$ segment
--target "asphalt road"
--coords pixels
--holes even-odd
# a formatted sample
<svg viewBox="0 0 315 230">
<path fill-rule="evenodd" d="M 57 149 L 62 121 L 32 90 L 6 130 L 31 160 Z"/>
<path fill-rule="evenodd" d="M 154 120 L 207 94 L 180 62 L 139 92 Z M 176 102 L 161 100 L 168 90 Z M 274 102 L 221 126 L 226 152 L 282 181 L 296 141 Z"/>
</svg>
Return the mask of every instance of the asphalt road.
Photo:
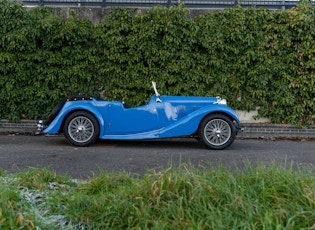
<svg viewBox="0 0 315 230">
<path fill-rule="evenodd" d="M 202 167 L 222 165 L 225 167 L 233 169 L 235 166 L 242 167 L 249 162 L 254 165 L 257 164 L 270 164 L 275 163 L 287 166 L 302 167 L 309 167 L 313 168 L 315 164 L 315 141 L 309 141 L 303 142 L 293 141 L 236 140 L 229 149 L 218 151 L 205 149 L 198 141 L 191 139 L 172 139 L 152 141 L 100 141 L 92 146 L 80 148 L 68 145 L 62 136 L 47 137 L 45 136 L 38 136 L 0 135 L 0 168 L 9 172 L 17 172 L 31 167 L 40 168 L 49 166 L 59 174 L 68 175 L 74 178 L 89 178 L 103 171 L 112 172 L 126 171 L 132 174 L 142 175 L 150 170 L 159 170 L 167 168 L 171 166 L 175 167 L 182 163 L 190 163 L 197 167 Z"/>
</svg>

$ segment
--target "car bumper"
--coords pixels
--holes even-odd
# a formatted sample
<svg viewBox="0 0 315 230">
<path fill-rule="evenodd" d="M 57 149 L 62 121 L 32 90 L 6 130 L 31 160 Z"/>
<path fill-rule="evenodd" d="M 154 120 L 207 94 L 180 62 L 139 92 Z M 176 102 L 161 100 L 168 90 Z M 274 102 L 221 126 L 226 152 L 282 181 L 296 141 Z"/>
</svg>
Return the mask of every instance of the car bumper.
<svg viewBox="0 0 315 230">
<path fill-rule="evenodd" d="M 240 125 L 236 125 L 236 134 L 238 134 L 244 132 L 244 127 L 243 129 Z"/>
<path fill-rule="evenodd" d="M 38 134 L 42 133 L 42 132 L 45 128 L 45 124 L 44 126 L 45 122 L 44 120 L 39 120 L 37 124 L 37 129 L 36 134 Z"/>
</svg>

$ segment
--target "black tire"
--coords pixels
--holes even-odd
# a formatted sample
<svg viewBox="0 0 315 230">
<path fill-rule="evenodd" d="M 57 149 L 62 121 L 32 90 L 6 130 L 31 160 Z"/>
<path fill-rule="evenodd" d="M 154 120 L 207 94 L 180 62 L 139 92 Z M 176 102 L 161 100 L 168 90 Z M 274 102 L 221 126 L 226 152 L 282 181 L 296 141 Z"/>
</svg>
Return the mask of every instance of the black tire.
<svg viewBox="0 0 315 230">
<path fill-rule="evenodd" d="M 206 146 L 211 149 L 220 150 L 224 149 L 231 145 L 234 142 L 236 134 L 236 130 L 235 126 L 233 122 L 228 116 L 221 114 L 211 114 L 206 117 L 201 123 L 199 127 L 198 134 L 200 141 Z"/>
<path fill-rule="evenodd" d="M 79 111 L 69 115 L 66 119 L 64 123 L 63 130 L 64 135 L 69 142 L 70 144 L 81 147 L 87 146 L 93 144 L 98 138 L 100 130 L 98 122 L 96 118 L 91 114 L 87 112 L 83 111 Z"/>
</svg>

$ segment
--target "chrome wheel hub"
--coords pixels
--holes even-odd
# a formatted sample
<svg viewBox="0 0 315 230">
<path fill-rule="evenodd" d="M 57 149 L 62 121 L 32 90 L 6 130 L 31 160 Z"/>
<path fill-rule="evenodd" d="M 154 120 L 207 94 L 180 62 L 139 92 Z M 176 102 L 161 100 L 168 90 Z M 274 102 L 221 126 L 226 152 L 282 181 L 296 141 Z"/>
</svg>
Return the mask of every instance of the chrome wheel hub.
<svg viewBox="0 0 315 230">
<path fill-rule="evenodd" d="M 78 127 L 76 132 L 79 133 L 77 132 L 81 132 L 85 130 L 85 127 L 84 126 L 80 126 Z"/>
<path fill-rule="evenodd" d="M 221 130 L 219 129 L 215 129 L 214 131 L 215 135 L 219 138 L 221 134 Z"/>
</svg>

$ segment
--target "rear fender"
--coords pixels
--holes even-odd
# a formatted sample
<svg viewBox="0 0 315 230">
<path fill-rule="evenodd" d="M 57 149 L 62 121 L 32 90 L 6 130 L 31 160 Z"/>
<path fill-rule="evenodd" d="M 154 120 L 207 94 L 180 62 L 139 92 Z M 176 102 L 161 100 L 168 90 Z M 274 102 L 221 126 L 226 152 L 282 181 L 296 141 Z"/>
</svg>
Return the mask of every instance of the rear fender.
<svg viewBox="0 0 315 230">
<path fill-rule="evenodd" d="M 98 121 L 100 128 L 100 136 L 102 136 L 105 132 L 105 122 L 103 117 L 99 111 L 91 102 L 87 101 L 79 101 L 75 102 L 66 102 L 65 104 L 53 121 L 48 125 L 48 127 L 43 130 L 44 133 L 51 134 L 55 134 L 62 130 L 62 125 L 65 118 L 70 114 L 76 111 L 78 111 L 83 110 L 91 113 Z"/>
</svg>

